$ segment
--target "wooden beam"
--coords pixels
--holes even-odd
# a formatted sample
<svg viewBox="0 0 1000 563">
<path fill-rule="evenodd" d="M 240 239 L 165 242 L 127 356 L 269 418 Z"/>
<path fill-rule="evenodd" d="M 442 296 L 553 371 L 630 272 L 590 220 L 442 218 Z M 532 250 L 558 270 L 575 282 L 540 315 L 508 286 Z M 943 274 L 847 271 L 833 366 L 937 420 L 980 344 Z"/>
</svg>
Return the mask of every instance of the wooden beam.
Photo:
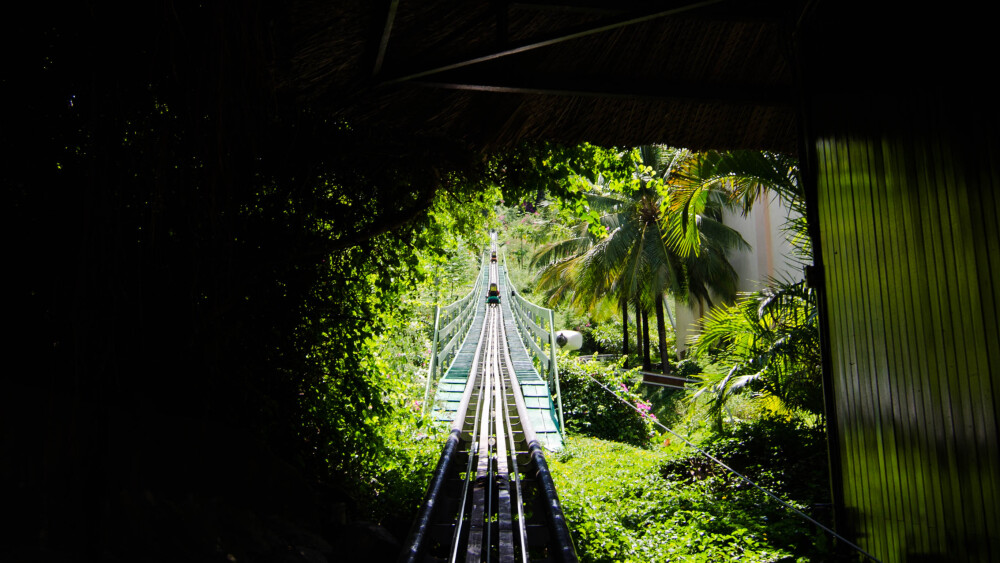
<svg viewBox="0 0 1000 563">
<path fill-rule="evenodd" d="M 389 7 L 383 32 L 381 37 L 377 54 L 373 70 L 373 76 L 377 76 L 381 71 L 383 65 L 388 43 L 390 37 L 395 15 L 398 8 L 399 0 L 391 0 Z"/>
<path fill-rule="evenodd" d="M 510 8 L 517 9 L 540 10 L 566 12 L 585 13 L 606 15 L 613 14 L 620 14 L 632 8 L 623 3 L 611 3 L 604 0 L 590 0 L 586 1 L 574 0 L 521 0 L 510 2 Z M 647 1 L 639 4 L 649 5 L 651 3 Z"/>
<path fill-rule="evenodd" d="M 384 86 L 409 81 L 484 62 L 494 60 L 576 39 L 625 27 L 717 4 L 726 0 L 702 0 L 668 9 L 662 9 L 640 14 L 621 17 L 603 25 L 582 27 L 544 39 L 529 41 L 513 47 L 413 72 L 403 74 L 382 82 Z"/>
<path fill-rule="evenodd" d="M 519 82 L 508 79 L 503 81 L 427 80 L 413 81 L 412 84 L 432 88 L 514 94 L 628 99 L 661 101 L 670 100 L 686 100 L 706 102 L 719 102 L 778 107 L 795 107 L 795 93 L 792 87 L 745 85 L 738 86 L 663 82 L 652 84 L 645 82 L 620 85 L 596 80 L 555 80 L 535 79 Z"/>
<path fill-rule="evenodd" d="M 642 378 L 642 382 L 646 384 L 662 386 L 677 389 L 685 389 L 687 383 L 698 383 L 699 381 L 683 377 L 659 374 L 645 371 L 640 371 Z"/>
<path fill-rule="evenodd" d="M 640 0 L 621 0 L 617 1 L 599 0 L 516 0 L 509 2 L 510 9 L 525 11 L 603 15 L 607 16 L 627 14 L 655 6 L 663 10 L 663 2 Z M 729 2 L 685 15 L 713 21 L 774 23 L 788 20 L 789 14 L 798 14 L 797 10 L 788 11 L 788 3 L 772 2 Z"/>
</svg>

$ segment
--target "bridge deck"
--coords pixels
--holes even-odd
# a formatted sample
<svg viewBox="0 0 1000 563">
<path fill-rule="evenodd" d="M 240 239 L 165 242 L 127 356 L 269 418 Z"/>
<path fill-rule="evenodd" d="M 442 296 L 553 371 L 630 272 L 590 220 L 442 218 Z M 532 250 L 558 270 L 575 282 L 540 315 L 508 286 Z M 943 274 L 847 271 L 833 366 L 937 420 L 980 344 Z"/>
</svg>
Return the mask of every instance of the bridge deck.
<svg viewBox="0 0 1000 563">
<path fill-rule="evenodd" d="M 540 444 L 550 451 L 559 451 L 564 447 L 558 425 L 558 418 L 547 383 L 534 367 L 532 358 L 518 333 L 514 316 L 509 307 L 510 289 L 506 282 L 506 275 L 499 275 L 499 286 L 501 297 L 501 305 L 510 356 L 523 395 L 530 422 Z M 486 307 L 484 294 L 482 304 L 477 306 L 474 319 L 454 361 L 439 381 L 434 400 L 433 417 L 439 421 L 452 423 L 468 379 L 485 318 Z M 480 276 L 488 276 L 488 267 L 483 267 Z"/>
</svg>

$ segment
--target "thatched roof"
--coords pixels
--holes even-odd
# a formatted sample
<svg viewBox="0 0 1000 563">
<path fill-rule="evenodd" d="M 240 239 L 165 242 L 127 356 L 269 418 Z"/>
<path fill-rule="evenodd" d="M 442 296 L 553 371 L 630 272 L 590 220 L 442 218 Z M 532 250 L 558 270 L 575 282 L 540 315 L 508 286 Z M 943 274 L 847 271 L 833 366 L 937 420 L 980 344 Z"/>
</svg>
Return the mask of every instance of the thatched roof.
<svg viewBox="0 0 1000 563">
<path fill-rule="evenodd" d="M 283 86 L 295 96 L 352 121 L 403 134 L 440 135 L 461 139 L 479 147 L 504 147 L 525 139 L 628 145 L 656 142 L 692 148 L 753 148 L 795 152 L 798 137 L 792 35 L 802 10 L 800 1 L 719 2 L 655 2 L 628 0 L 565 0 L 509 1 L 409 0 L 317 2 L 299 2 L 292 11 L 293 47 Z"/>
</svg>

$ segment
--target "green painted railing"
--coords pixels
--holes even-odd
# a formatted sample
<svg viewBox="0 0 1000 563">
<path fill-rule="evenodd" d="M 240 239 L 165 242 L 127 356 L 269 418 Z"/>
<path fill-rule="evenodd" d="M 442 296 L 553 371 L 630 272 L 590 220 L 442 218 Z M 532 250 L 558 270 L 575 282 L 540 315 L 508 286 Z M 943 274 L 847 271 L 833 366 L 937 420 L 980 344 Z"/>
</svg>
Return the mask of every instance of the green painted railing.
<svg viewBox="0 0 1000 563">
<path fill-rule="evenodd" d="M 556 352 L 558 348 L 555 335 L 553 311 L 529 302 L 517 293 L 509 277 L 505 252 L 503 256 L 504 274 L 508 286 L 512 291 L 508 302 L 513 313 L 520 337 L 527 346 L 529 352 L 538 364 L 539 371 L 545 373 L 550 392 L 555 395 L 560 433 L 565 437 L 564 423 Z M 549 349 L 548 354 L 543 350 L 547 344 Z"/>
<path fill-rule="evenodd" d="M 434 330 L 423 405 L 423 411 L 426 415 L 429 396 L 432 385 L 447 369 L 453 361 L 463 339 L 467 333 L 476 313 L 475 306 L 481 302 L 476 298 L 483 294 L 484 276 L 488 275 L 488 253 L 483 258 L 483 265 L 472 290 L 464 297 L 444 307 L 435 305 L 434 318 Z"/>
</svg>

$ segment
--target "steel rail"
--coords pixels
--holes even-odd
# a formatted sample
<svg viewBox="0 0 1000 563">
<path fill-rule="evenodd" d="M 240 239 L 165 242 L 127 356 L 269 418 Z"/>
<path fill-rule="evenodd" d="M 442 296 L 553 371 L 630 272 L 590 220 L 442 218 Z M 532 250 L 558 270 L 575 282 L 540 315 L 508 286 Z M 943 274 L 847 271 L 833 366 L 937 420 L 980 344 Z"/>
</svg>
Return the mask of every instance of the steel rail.
<svg viewBox="0 0 1000 563">
<path fill-rule="evenodd" d="M 484 535 L 488 540 L 491 536 L 491 520 L 492 510 L 488 510 L 487 502 L 492 500 L 492 471 L 490 451 L 492 437 L 491 432 L 491 408 L 492 390 L 489 357 L 492 337 L 487 346 L 481 386 L 483 400 L 478 407 L 480 421 L 478 441 L 476 477 L 473 489 L 473 504 L 470 519 L 470 525 L 467 543 L 466 562 L 479 562 L 482 558 L 482 548 Z M 489 312 L 490 335 L 495 335 L 492 319 L 493 310 Z"/>
<path fill-rule="evenodd" d="M 509 418 L 506 401 L 504 379 L 500 364 L 499 337 L 492 340 L 492 367 L 495 413 L 493 420 L 496 441 L 495 452 L 496 474 L 495 480 L 498 491 L 498 556 L 500 561 L 514 561 L 512 505 L 509 483 L 510 479 L 510 466 L 508 462 L 508 447 L 514 445 L 507 442 L 511 437 L 507 433 L 507 425 Z M 497 314 L 495 325 L 499 325 L 501 315 Z M 499 314 L 499 307 L 495 310 Z"/>
<path fill-rule="evenodd" d="M 409 563 L 416 563 L 420 549 L 426 538 L 438 499 L 457 452 L 464 426 L 460 421 L 464 421 L 475 383 L 476 377 L 470 377 L 465 389 L 447 440 L 438 463 L 432 476 L 431 484 L 425 497 L 424 502 L 411 530 L 406 550 L 400 560 Z M 470 373 L 475 373 L 486 327 L 484 323 Z"/>
<path fill-rule="evenodd" d="M 522 340 L 535 355 L 540 364 L 548 371 L 547 380 L 550 385 L 550 392 L 554 392 L 558 416 L 558 423 L 560 435 L 565 439 L 565 427 L 561 397 L 561 391 L 558 368 L 554 319 L 554 315 L 552 310 L 535 305 L 512 291 L 509 305 Z M 540 327 L 529 315 L 547 316 L 549 327 L 547 338 L 549 349 L 547 356 L 528 331 L 528 326 Z M 509 274 L 505 253 L 503 257 L 504 267 L 504 273 L 508 287 L 513 287 Z"/>
<path fill-rule="evenodd" d="M 541 482 L 546 501 L 546 507 L 549 521 L 555 532 L 556 545 L 562 560 L 566 563 L 574 563 L 578 560 L 571 534 L 560 504 L 552 478 L 544 458 L 543 450 L 530 423 L 523 395 L 517 382 L 517 378 L 510 359 L 509 352 L 505 346 L 504 350 L 508 364 L 508 374 L 511 381 L 516 383 L 511 386 L 514 393 L 515 403 L 519 418 L 522 423 L 522 431 L 528 444 L 529 455 L 537 467 L 536 478 Z M 505 329 L 501 323 L 501 331 L 506 340 Z"/>
<path fill-rule="evenodd" d="M 479 394 L 477 400 L 477 414 L 474 418 L 474 425 L 470 436 L 473 440 L 470 446 L 463 485 L 460 504 L 455 525 L 452 536 L 449 561 L 456 562 L 461 540 L 461 532 L 464 528 L 465 512 L 465 507 L 468 500 L 468 495 L 472 481 L 472 467 L 476 457 L 470 454 L 478 448 L 477 436 L 479 431 L 479 418 L 478 414 L 479 406 L 482 402 L 483 386 L 481 377 L 477 377 L 475 368 L 483 342 L 481 338 L 474 362 L 474 368 L 469 372 L 474 375 L 469 379 L 479 382 Z M 487 326 L 484 322 L 484 334 Z M 465 415 L 463 413 L 463 427 Z M 456 417 L 456 424 L 459 419 Z"/>
<path fill-rule="evenodd" d="M 479 388 L 479 393 L 473 429 L 470 435 L 471 441 L 462 490 L 461 499 L 456 522 L 452 537 L 449 562 L 457 561 L 457 556 L 461 540 L 461 532 L 464 526 L 465 514 L 465 507 L 468 500 L 469 489 L 472 479 L 472 468 L 475 458 L 472 454 L 478 447 L 477 439 L 480 420 L 478 415 L 479 407 L 482 403 L 483 388 L 482 379 L 479 375 L 479 368 L 481 364 L 481 354 L 485 354 L 484 345 L 489 339 L 483 337 L 488 333 L 489 323 L 484 322 L 480 333 L 480 337 L 470 370 L 470 378 L 463 393 L 463 397 L 452 425 L 453 433 L 456 428 L 461 432 L 464 427 L 470 401 L 477 384 Z"/>
<path fill-rule="evenodd" d="M 492 495 L 491 422 L 491 398 L 492 392 L 491 357 L 495 357 L 496 343 L 496 323 L 497 309 L 487 307 L 486 316 L 477 349 L 474 364 L 470 372 L 470 380 L 475 379 L 479 380 L 479 398 L 474 419 L 474 429 L 471 436 L 474 441 L 470 446 L 465 481 L 463 485 L 458 520 L 453 531 L 449 562 L 457 562 L 465 519 L 465 507 L 471 487 L 473 499 L 468 536 L 466 540 L 466 562 L 482 560 L 482 550 L 483 538 L 491 539 L 491 518 L 484 518 L 486 514 L 492 516 L 492 506 L 484 507 L 484 502 L 491 503 Z M 491 263 L 489 267 L 488 284 L 496 281 L 496 265 Z M 464 417 L 461 421 L 456 417 L 454 424 L 465 424 Z M 475 479 L 471 476 L 474 462 L 476 466 Z M 488 550 L 485 559 L 490 559 Z"/>
<path fill-rule="evenodd" d="M 527 526 L 524 511 L 524 503 L 520 501 L 523 497 L 519 465 L 517 459 L 517 449 L 511 417 L 505 417 L 507 428 L 507 435 L 510 442 L 509 454 L 514 480 L 515 497 L 517 500 L 518 542 L 520 547 L 521 561 L 529 562 L 527 532 Z M 505 399 L 504 404 L 509 408 L 508 396 L 514 400 L 516 410 L 513 387 L 519 387 L 515 371 L 513 370 L 509 356 L 509 351 L 505 346 L 504 353 L 500 358 L 503 365 L 500 371 L 508 373 L 508 377 L 501 379 Z M 519 421 L 523 435 L 524 421 L 519 414 Z M 505 330 L 501 321 L 501 334 L 506 342 Z"/>
<path fill-rule="evenodd" d="M 577 558 L 542 449 L 530 421 L 508 346 L 503 307 L 488 303 L 467 381 L 441 457 L 433 475 L 424 504 L 412 529 L 400 561 L 502 562 L 531 561 L 533 555 L 548 561 L 576 562 Z M 499 265 L 491 262 L 481 280 L 495 282 L 499 279 Z M 466 454 L 464 475 L 457 460 Z M 496 249 L 495 237 L 491 246 Z"/>
</svg>

